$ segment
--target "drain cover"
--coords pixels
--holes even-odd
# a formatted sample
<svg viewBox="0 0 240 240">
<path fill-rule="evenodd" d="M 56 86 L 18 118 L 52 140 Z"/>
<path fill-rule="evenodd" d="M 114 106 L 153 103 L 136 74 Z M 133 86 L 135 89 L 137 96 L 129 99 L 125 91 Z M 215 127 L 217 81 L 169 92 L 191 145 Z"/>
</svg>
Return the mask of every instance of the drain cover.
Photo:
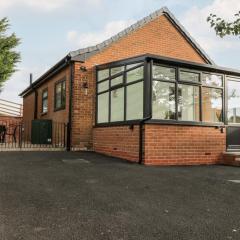
<svg viewBox="0 0 240 240">
<path fill-rule="evenodd" d="M 228 180 L 229 182 L 238 183 L 240 184 L 240 180 Z"/>
<path fill-rule="evenodd" d="M 81 163 L 88 164 L 91 162 L 85 159 L 63 159 L 62 162 L 67 163 Z"/>
</svg>

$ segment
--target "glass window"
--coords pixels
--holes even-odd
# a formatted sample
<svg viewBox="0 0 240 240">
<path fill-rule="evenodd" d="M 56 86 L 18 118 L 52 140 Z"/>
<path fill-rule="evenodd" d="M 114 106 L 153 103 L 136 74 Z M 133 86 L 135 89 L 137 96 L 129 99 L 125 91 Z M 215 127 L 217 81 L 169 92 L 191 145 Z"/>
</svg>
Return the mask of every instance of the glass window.
<svg viewBox="0 0 240 240">
<path fill-rule="evenodd" d="M 183 81 L 199 82 L 200 80 L 200 74 L 198 73 L 192 72 L 181 70 L 180 73 L 180 80 Z"/>
<path fill-rule="evenodd" d="M 123 76 L 118 76 L 120 77 L 113 78 L 111 81 L 111 86 L 115 86 L 116 85 L 124 83 L 123 82 Z"/>
<path fill-rule="evenodd" d="M 202 76 L 202 83 L 205 85 L 216 87 L 222 87 L 223 85 L 223 77 L 220 75 L 213 74 L 209 74 L 203 73 Z"/>
<path fill-rule="evenodd" d="M 175 108 L 175 85 L 174 83 L 170 83 L 157 81 L 153 81 L 153 90 L 152 105 L 153 119 L 175 119 L 175 115 L 176 111 Z"/>
<path fill-rule="evenodd" d="M 126 115 L 127 120 L 142 119 L 143 117 L 143 82 L 139 82 L 139 83 L 127 86 L 127 108 Z"/>
<path fill-rule="evenodd" d="M 124 71 L 124 66 L 119 66 L 121 67 L 116 67 L 111 69 L 111 76 L 113 76 L 119 73 Z"/>
<path fill-rule="evenodd" d="M 203 121 L 206 122 L 222 122 L 222 106 L 223 96 L 222 91 L 221 89 L 217 89 L 204 87 L 202 89 L 202 101 Z"/>
<path fill-rule="evenodd" d="M 228 122 L 231 123 L 240 123 L 240 82 L 236 81 L 232 81 L 228 80 L 228 116 L 227 114 Z"/>
<path fill-rule="evenodd" d="M 108 90 L 109 88 L 109 80 L 102 82 L 98 84 L 98 92 L 102 92 Z"/>
<path fill-rule="evenodd" d="M 154 65 L 153 68 L 153 78 L 155 79 L 171 81 L 175 81 L 176 77 L 176 72 L 175 68 L 164 67 L 162 66 Z"/>
<path fill-rule="evenodd" d="M 65 80 L 60 82 L 55 85 L 55 110 L 62 109 L 66 108 L 65 107 L 66 99 L 66 82 Z"/>
<path fill-rule="evenodd" d="M 103 123 L 108 122 L 109 103 L 109 94 L 108 92 L 103 94 L 98 95 L 98 107 L 97 122 L 99 123 Z"/>
<path fill-rule="evenodd" d="M 143 72 L 144 67 L 143 66 L 138 68 L 137 68 L 131 71 L 127 72 L 127 83 L 143 79 L 144 75 L 143 73 L 144 71 Z"/>
<path fill-rule="evenodd" d="M 200 120 L 199 115 L 200 111 L 199 104 L 199 87 L 181 84 L 179 84 L 178 87 L 178 118 L 179 120 L 188 121 L 198 121 Z"/>
<path fill-rule="evenodd" d="M 102 70 L 98 71 L 98 81 L 100 81 L 109 77 L 109 69 L 104 69 L 106 70 Z"/>
<path fill-rule="evenodd" d="M 116 89 L 112 91 L 111 92 L 111 122 L 118 121 L 123 121 L 124 119 L 124 88 L 118 88 L 120 89 Z"/>
<path fill-rule="evenodd" d="M 127 70 L 135 67 L 143 63 L 140 62 L 138 63 L 130 64 L 126 66 L 126 68 Z"/>
<path fill-rule="evenodd" d="M 43 89 L 42 96 L 42 113 L 47 113 L 48 111 L 48 91 L 46 88 L 44 91 Z"/>
</svg>

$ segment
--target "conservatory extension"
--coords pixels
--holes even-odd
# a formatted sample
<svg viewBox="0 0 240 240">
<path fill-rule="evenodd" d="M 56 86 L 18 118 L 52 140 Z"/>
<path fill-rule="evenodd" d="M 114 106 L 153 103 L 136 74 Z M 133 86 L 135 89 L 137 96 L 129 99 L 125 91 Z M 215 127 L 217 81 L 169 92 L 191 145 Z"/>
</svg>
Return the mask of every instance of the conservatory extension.
<svg viewBox="0 0 240 240">
<path fill-rule="evenodd" d="M 187 163 L 191 164 L 208 163 L 215 163 L 221 159 L 221 155 L 225 150 L 232 151 L 240 150 L 240 72 L 234 70 L 207 64 L 200 64 L 174 59 L 152 55 L 141 56 L 98 66 L 97 71 L 96 112 L 95 141 L 99 141 L 99 132 L 103 133 L 108 131 L 113 133 L 118 132 L 115 145 L 102 141 L 102 145 L 96 144 L 96 150 L 117 156 L 124 153 L 126 159 L 143 161 L 147 164 L 177 164 Z M 125 137 L 126 145 L 119 147 L 124 135 Z"/>
</svg>

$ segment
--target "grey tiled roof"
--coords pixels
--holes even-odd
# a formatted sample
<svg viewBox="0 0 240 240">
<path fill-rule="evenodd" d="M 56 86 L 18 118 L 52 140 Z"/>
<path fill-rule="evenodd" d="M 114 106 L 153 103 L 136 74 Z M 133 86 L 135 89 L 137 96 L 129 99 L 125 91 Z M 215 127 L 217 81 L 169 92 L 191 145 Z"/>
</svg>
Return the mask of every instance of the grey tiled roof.
<svg viewBox="0 0 240 240">
<path fill-rule="evenodd" d="M 72 59 L 80 60 L 84 61 L 89 57 L 99 52 L 113 43 L 132 32 L 150 22 L 156 18 L 164 14 L 186 38 L 189 42 L 208 63 L 213 64 L 214 64 L 214 62 L 193 38 L 169 10 L 166 6 L 152 13 L 148 16 L 140 20 L 134 24 L 120 32 L 114 36 L 110 38 L 99 44 L 85 48 L 79 49 L 75 51 L 70 52 L 69 55 Z"/>
</svg>

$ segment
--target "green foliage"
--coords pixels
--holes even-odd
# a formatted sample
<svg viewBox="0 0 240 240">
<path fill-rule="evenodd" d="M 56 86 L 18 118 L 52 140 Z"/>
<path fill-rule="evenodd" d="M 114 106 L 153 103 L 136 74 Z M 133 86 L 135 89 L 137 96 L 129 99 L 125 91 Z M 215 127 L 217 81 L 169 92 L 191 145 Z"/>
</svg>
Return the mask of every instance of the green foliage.
<svg viewBox="0 0 240 240">
<path fill-rule="evenodd" d="M 235 36 L 240 35 L 240 11 L 234 15 L 236 18 L 236 20 L 231 22 L 228 22 L 223 19 L 219 17 L 214 14 L 210 14 L 208 18 L 207 17 L 207 22 L 209 22 L 211 27 L 215 29 L 216 34 L 222 38 L 227 35 L 233 35 Z"/>
<path fill-rule="evenodd" d="M 16 64 L 21 61 L 20 60 L 20 53 L 15 51 L 15 49 L 20 43 L 20 39 L 16 37 L 15 33 L 10 34 L 6 34 L 10 26 L 8 18 L 4 18 L 0 20 L 0 92 L 3 85 L 11 76 L 16 70 Z"/>
</svg>

